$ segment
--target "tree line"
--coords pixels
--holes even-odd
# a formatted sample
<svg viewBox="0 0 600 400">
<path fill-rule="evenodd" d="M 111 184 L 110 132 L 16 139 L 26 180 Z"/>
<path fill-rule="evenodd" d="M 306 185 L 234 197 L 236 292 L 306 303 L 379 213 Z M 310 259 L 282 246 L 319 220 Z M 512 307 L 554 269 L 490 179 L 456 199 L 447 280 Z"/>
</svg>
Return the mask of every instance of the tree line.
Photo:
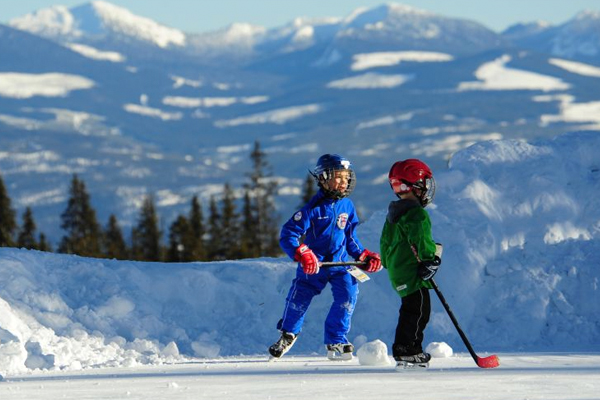
<svg viewBox="0 0 600 400">
<path fill-rule="evenodd" d="M 209 200 L 207 218 L 198 196 L 192 198 L 188 212 L 177 216 L 170 226 L 166 235 L 161 228 L 154 198 L 151 194 L 145 196 L 136 221 L 131 230 L 131 241 L 126 241 L 115 213 L 110 215 L 104 227 L 99 223 L 84 181 L 75 174 L 71 180 L 67 205 L 61 216 L 61 228 L 65 233 L 58 243 L 57 252 L 82 256 L 126 260 L 180 262 L 226 260 L 281 255 L 278 239 L 279 235 L 279 218 L 275 205 L 277 183 L 272 177 L 265 153 L 261 150 L 259 142 L 255 142 L 251 154 L 252 170 L 243 186 L 243 197 L 238 200 L 230 183 L 225 183 L 221 197 L 212 195 Z M 16 222 L 16 214 L 11 205 L 11 201 L 0 175 L 0 247 L 17 247 L 47 251 L 53 251 L 44 233 L 36 234 L 37 228 L 31 208 L 27 207 L 23 213 L 21 227 Z M 309 200 L 315 192 L 312 178 L 308 175 L 303 187 L 302 204 Z"/>
</svg>

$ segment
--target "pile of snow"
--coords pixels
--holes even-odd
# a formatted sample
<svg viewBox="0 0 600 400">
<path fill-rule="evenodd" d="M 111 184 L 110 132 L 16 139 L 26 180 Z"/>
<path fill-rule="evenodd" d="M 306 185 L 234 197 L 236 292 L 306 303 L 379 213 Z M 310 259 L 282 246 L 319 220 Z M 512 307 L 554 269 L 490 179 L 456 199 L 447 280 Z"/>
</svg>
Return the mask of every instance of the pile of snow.
<svg viewBox="0 0 600 400">
<path fill-rule="evenodd" d="M 360 364 L 361 365 L 385 366 L 390 364 L 391 362 L 390 358 L 388 354 L 388 349 L 385 343 L 380 340 L 374 340 L 374 341 L 366 343 L 359 348 L 356 353 Z"/>
<path fill-rule="evenodd" d="M 447 358 L 453 356 L 453 350 L 447 343 L 443 342 L 433 342 L 426 345 L 425 351 L 430 354 L 434 358 Z"/>
<path fill-rule="evenodd" d="M 597 154 L 600 136 L 593 133 L 574 133 L 535 143 L 516 141 L 492 141 L 479 143 L 455 154 L 447 171 L 435 171 L 438 186 L 436 199 L 430 209 L 435 239 L 444 244 L 444 259 L 436 280 L 476 351 L 600 351 L 600 197 L 600 159 Z M 296 267 L 288 258 L 265 258 L 222 262 L 173 264 L 104 260 L 7 248 L 0 249 L 0 374 L 25 372 L 34 369 L 77 369 L 93 367 L 167 363 L 193 356 L 211 358 L 244 354 L 265 354 L 267 347 L 279 337 L 276 328 Z M 382 364 L 393 340 L 400 302 L 383 270 L 362 285 L 349 338 L 359 347 L 361 363 Z M 303 330 L 290 354 L 324 354 L 323 324 L 332 300 L 328 289 L 314 299 L 306 317 Z M 428 351 L 439 357 L 449 357 L 453 349 L 465 349 L 445 311 L 432 293 L 433 315 L 424 336 Z M 386 204 L 358 229 L 358 236 L 367 248 L 378 250 L 379 236 L 386 212 Z"/>
</svg>

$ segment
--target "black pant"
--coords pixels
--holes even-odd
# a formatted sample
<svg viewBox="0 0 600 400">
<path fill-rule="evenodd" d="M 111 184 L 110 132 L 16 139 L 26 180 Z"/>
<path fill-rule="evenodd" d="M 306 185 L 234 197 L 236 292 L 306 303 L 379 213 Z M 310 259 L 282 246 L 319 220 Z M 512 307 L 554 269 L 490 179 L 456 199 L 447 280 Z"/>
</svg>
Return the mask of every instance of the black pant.
<svg viewBox="0 0 600 400">
<path fill-rule="evenodd" d="M 423 288 L 402 298 L 402 302 L 399 312 L 399 317 L 395 335 L 395 339 L 393 347 L 393 355 L 414 355 L 422 352 L 423 333 L 430 317 L 431 309 L 429 289 Z"/>
</svg>

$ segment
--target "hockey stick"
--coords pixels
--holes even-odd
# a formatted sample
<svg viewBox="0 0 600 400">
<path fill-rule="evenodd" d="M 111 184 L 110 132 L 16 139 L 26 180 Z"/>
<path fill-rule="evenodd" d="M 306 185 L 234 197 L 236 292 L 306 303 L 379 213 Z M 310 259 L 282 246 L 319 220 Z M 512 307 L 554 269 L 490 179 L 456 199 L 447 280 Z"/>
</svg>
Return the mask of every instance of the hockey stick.
<svg viewBox="0 0 600 400">
<path fill-rule="evenodd" d="M 320 267 L 325 268 L 333 267 L 338 266 L 348 266 L 347 271 L 351 275 L 360 282 L 365 282 L 370 280 L 370 277 L 366 274 L 362 268 L 356 268 L 368 265 L 364 262 L 356 261 L 341 261 L 339 262 L 323 262 L 319 264 Z"/>
<path fill-rule="evenodd" d="M 477 365 L 481 368 L 494 368 L 499 366 L 499 359 L 497 355 L 493 355 L 486 357 L 482 358 L 478 356 L 473 349 L 465 334 L 462 330 L 457 320 L 446 301 L 443 295 L 434 280 L 430 279 L 429 281 L 432 285 L 444 308 L 452 321 L 460 336 L 467 348 L 472 357 Z"/>
<path fill-rule="evenodd" d="M 322 262 L 318 265 L 322 267 L 343 266 L 365 266 L 366 264 L 365 262 L 355 261 L 342 261 L 340 262 Z"/>
</svg>

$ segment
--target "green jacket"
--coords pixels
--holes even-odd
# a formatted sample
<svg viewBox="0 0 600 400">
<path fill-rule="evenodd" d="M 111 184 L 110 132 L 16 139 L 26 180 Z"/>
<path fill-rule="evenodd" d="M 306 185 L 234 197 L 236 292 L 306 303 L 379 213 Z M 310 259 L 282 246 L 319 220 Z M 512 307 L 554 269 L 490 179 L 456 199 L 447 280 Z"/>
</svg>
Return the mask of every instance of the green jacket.
<svg viewBox="0 0 600 400">
<path fill-rule="evenodd" d="M 399 200 L 390 203 L 386 219 L 380 239 L 380 247 L 382 263 L 387 270 L 392 286 L 400 296 L 404 297 L 422 288 L 432 289 L 431 283 L 418 278 L 417 271 L 418 264 L 417 255 L 420 260 L 434 260 L 436 246 L 431 233 L 431 223 L 428 213 L 417 201 L 407 200 Z"/>
</svg>

